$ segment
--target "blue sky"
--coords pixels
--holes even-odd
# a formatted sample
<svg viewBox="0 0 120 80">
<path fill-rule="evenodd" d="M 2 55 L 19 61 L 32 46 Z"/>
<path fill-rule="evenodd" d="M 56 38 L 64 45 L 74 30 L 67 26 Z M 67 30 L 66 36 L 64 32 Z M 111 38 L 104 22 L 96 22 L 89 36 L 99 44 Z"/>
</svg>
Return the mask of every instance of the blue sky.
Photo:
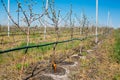
<svg viewBox="0 0 120 80">
<path fill-rule="evenodd" d="M 96 0 L 55 0 L 55 3 L 56 9 L 60 9 L 62 14 L 63 15 L 64 15 L 68 12 L 70 8 L 70 4 L 72 4 L 73 8 L 73 13 L 78 15 L 79 17 L 81 14 L 82 10 L 84 10 L 84 12 L 89 19 L 89 20 L 93 21 L 91 20 L 95 21 L 95 14 Z M 110 15 L 111 23 L 112 23 L 114 27 L 120 27 L 120 0 L 99 0 L 99 24 L 102 25 L 106 25 L 107 23 L 107 19 L 108 11 L 110 11 Z M 7 14 L 6 14 L 4 9 L 0 1 L 0 24 L 7 24 Z M 11 6 L 10 5 L 11 9 L 11 15 L 12 15 L 15 20 L 17 15 L 16 13 L 15 10 L 16 12 L 17 8 L 15 0 L 10 0 Z M 38 2 L 37 5 L 34 6 L 34 11 L 38 13 L 40 13 L 42 9 L 41 10 L 42 6 L 42 0 L 35 0 Z M 7 6 L 7 0 L 4 0 L 6 4 Z M 21 2 L 22 4 L 24 0 L 20 0 Z M 22 7 L 26 8 L 25 6 Z"/>
</svg>

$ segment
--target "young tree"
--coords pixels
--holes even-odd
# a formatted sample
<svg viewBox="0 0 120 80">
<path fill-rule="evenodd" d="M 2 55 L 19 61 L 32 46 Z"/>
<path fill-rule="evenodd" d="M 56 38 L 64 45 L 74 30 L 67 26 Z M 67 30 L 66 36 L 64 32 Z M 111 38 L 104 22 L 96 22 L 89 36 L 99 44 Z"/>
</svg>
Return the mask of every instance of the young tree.
<svg viewBox="0 0 120 80">
<path fill-rule="evenodd" d="M 85 27 L 87 23 L 87 18 L 85 14 L 83 12 L 82 16 L 82 20 L 81 23 L 82 27 L 81 29 L 81 33 L 82 35 L 85 31 Z"/>
<path fill-rule="evenodd" d="M 56 69 L 54 65 L 56 65 L 55 58 L 56 53 L 57 41 L 59 41 L 60 36 L 59 32 L 59 28 L 58 24 L 59 26 L 60 16 L 60 10 L 56 11 L 55 9 L 55 5 L 54 0 L 49 0 L 49 9 L 48 7 L 49 10 L 47 12 L 47 17 L 51 20 L 52 24 L 54 27 L 56 35 L 56 43 L 53 48 L 53 53 L 51 62 L 53 67 L 54 67 L 54 72 L 55 70 Z M 49 11 L 51 12 L 48 12 Z"/>
<path fill-rule="evenodd" d="M 27 40 L 27 44 L 25 45 L 29 46 L 30 41 L 29 37 L 30 33 L 30 30 L 31 24 L 42 17 L 44 17 L 42 16 L 46 13 L 44 12 L 41 14 L 37 14 L 33 13 L 33 7 L 36 3 L 32 0 L 24 1 L 26 2 L 23 2 L 27 4 L 28 12 L 25 12 L 27 11 L 23 9 L 23 3 L 22 3 L 18 0 L 16 0 L 18 8 L 17 13 L 18 11 L 18 24 L 15 20 L 14 18 L 13 20 L 13 18 L 9 12 L 8 13 L 7 8 L 4 1 L 2 0 L 1 1 L 1 2 L 6 12 L 10 19 L 13 23 L 14 24 L 15 24 L 17 28 L 18 28 L 23 32 L 26 34 Z M 19 12 L 20 12 L 24 15 L 22 17 L 24 22 L 26 23 L 27 27 L 27 31 L 25 31 L 20 27 L 19 22 Z"/>
<path fill-rule="evenodd" d="M 71 40 L 73 37 L 73 31 L 74 19 L 72 22 L 72 13 L 73 13 L 72 9 L 72 5 L 71 3 L 70 10 L 70 15 L 69 16 L 70 22 L 71 34 Z"/>
<path fill-rule="evenodd" d="M 33 7 L 36 3 L 32 0 L 28 0 L 27 2 L 26 1 L 21 3 L 19 0 L 16 0 L 18 7 L 18 11 L 17 9 L 18 15 L 18 24 L 15 20 L 15 18 L 14 20 L 12 16 L 7 10 L 7 8 L 5 4 L 4 0 L 1 0 L 1 2 L 6 12 L 10 19 L 17 28 L 18 28 L 23 32 L 24 32 L 25 35 L 26 33 L 27 44 L 25 45 L 29 46 L 30 40 L 30 36 L 29 38 L 30 34 L 30 28 L 32 23 L 36 21 L 42 17 L 44 17 L 42 16 L 46 13 L 44 12 L 41 14 L 37 14 L 33 12 Z M 22 12 L 20 13 L 24 16 L 22 16 L 22 20 L 24 21 L 27 26 L 27 31 L 23 30 L 24 29 L 20 27 L 19 22 L 19 12 Z M 23 70 L 23 67 L 26 59 L 26 55 L 24 55 L 22 61 L 22 66 L 20 74 L 22 74 Z M 28 6 L 26 6 L 28 9 L 28 11 L 24 9 L 26 8 L 23 8 L 23 3 L 27 3 L 26 4 Z M 28 49 L 28 47 L 25 51 L 26 54 Z"/>
<path fill-rule="evenodd" d="M 81 18 L 79 18 L 75 13 L 76 20 L 78 21 L 79 25 L 79 29 L 80 35 L 83 35 L 85 33 L 85 29 L 88 24 L 88 21 L 86 16 L 84 12 L 81 13 Z"/>
</svg>

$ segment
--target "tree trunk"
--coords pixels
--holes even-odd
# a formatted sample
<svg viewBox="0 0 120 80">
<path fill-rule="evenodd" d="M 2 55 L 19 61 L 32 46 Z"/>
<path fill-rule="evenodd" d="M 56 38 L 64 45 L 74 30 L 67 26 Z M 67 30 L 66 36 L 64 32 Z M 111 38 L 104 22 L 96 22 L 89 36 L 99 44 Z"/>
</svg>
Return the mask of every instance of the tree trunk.
<svg viewBox="0 0 120 80">
<path fill-rule="evenodd" d="M 29 40 L 30 28 L 28 26 L 27 35 L 27 46 L 29 46 L 30 38 Z"/>
</svg>

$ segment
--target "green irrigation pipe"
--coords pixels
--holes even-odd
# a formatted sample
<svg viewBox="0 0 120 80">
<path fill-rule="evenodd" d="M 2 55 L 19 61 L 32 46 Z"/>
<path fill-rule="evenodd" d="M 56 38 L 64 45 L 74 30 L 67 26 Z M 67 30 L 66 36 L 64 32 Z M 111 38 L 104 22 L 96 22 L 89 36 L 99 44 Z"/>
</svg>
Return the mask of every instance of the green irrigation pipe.
<svg viewBox="0 0 120 80">
<path fill-rule="evenodd" d="M 6 50 L 0 51 L 0 55 L 1 54 L 14 51 L 26 49 L 33 48 L 46 46 L 51 45 L 62 43 L 70 42 L 71 41 L 78 40 L 82 41 L 88 38 L 91 38 L 97 35 L 92 35 L 92 36 L 81 38 L 75 38 L 68 40 L 61 41 L 55 42 L 51 42 L 46 44 L 42 44 L 30 46 L 27 46 L 16 48 Z M 101 35 L 100 33 L 98 36 Z"/>
</svg>

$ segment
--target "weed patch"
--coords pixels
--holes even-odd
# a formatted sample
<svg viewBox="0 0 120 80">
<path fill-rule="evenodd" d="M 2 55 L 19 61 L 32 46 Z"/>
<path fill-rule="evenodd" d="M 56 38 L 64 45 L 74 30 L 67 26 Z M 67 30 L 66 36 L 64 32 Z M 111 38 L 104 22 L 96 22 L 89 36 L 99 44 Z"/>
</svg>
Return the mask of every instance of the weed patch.
<svg viewBox="0 0 120 80">
<path fill-rule="evenodd" d="M 120 63 L 120 31 L 118 29 L 115 34 L 115 39 L 114 52 L 112 56 L 114 61 L 115 60 L 117 63 Z"/>
</svg>

